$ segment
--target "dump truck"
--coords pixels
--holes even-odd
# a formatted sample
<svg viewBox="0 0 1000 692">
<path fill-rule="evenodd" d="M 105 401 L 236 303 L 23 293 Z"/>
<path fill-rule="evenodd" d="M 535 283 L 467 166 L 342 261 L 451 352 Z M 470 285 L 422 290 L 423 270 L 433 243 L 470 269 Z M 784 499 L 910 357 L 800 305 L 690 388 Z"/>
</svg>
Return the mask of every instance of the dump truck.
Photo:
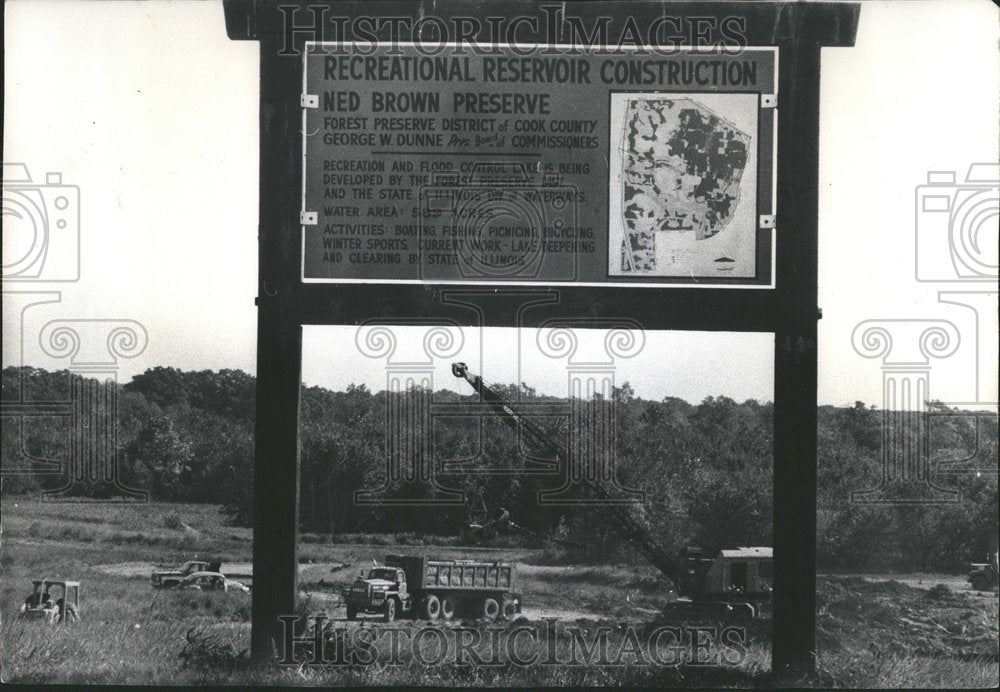
<svg viewBox="0 0 1000 692">
<path fill-rule="evenodd" d="M 756 617 L 768 610 L 771 602 L 773 549 L 765 546 L 753 547 L 729 546 L 712 549 L 689 546 L 682 558 L 675 557 L 660 544 L 634 505 L 618 502 L 601 482 L 590 481 L 581 473 L 579 483 L 588 508 L 634 548 L 671 581 L 675 590 L 667 595 L 669 609 L 676 612 L 686 608 L 699 614 L 712 614 L 721 616 Z M 466 380 L 492 410 L 526 442 L 548 458 L 557 458 L 560 468 L 569 470 L 572 456 L 564 440 L 557 440 L 525 415 L 516 404 L 471 372 L 465 363 L 452 363 L 452 374 L 457 378 Z"/>
<path fill-rule="evenodd" d="M 385 622 L 392 622 L 397 616 L 429 620 L 471 617 L 494 621 L 501 617 L 509 617 L 521 611 L 521 595 L 516 592 L 516 568 L 511 562 L 441 559 L 418 556 L 387 555 L 383 565 L 377 565 L 358 577 L 345 593 L 347 620 L 355 620 L 359 613 L 380 614 Z"/>
<path fill-rule="evenodd" d="M 189 560 L 179 568 L 164 570 L 154 570 L 151 574 L 151 583 L 154 588 L 169 588 L 179 586 L 186 577 L 199 572 L 221 572 L 221 562 L 212 562 L 201 560 Z"/>
</svg>

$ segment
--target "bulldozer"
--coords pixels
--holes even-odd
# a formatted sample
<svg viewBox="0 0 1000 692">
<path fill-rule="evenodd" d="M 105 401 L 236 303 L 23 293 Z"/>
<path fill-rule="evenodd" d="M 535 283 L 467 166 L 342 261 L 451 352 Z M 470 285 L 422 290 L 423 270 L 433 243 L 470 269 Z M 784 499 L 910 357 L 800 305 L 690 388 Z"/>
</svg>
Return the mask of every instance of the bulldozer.
<svg viewBox="0 0 1000 692">
<path fill-rule="evenodd" d="M 73 622 L 80 619 L 80 607 L 79 603 L 80 583 L 76 581 L 38 579 L 33 581 L 33 589 L 22 605 L 17 619 L 32 620 L 43 620 L 50 624 Z"/>
<path fill-rule="evenodd" d="M 687 613 L 754 618 L 764 615 L 771 609 L 773 549 L 769 547 L 724 546 L 713 549 L 688 547 L 683 558 L 676 558 L 661 546 L 647 525 L 629 506 L 613 502 L 602 484 L 581 478 L 581 482 L 589 496 L 588 509 L 593 512 L 671 581 L 675 588 L 667 596 L 666 615 Z M 452 374 L 468 383 L 505 423 L 537 449 L 559 459 L 563 468 L 569 468 L 569 455 L 563 445 L 525 416 L 517 405 L 470 371 L 465 363 L 452 363 Z M 511 521 L 508 510 L 503 509 L 499 517 L 490 519 L 479 505 L 481 498 L 477 496 L 464 535 L 489 536 L 500 528 L 524 529 Z"/>
</svg>

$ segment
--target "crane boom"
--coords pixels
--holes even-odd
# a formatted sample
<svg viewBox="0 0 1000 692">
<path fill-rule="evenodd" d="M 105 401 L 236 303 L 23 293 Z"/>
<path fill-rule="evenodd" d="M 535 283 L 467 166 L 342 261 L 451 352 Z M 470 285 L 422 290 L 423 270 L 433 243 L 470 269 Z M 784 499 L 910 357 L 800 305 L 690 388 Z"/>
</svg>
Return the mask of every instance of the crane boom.
<svg viewBox="0 0 1000 692">
<path fill-rule="evenodd" d="M 602 504 L 598 502 L 588 506 L 657 568 L 673 582 L 681 595 L 695 595 L 698 590 L 697 584 L 675 559 L 654 540 L 648 527 L 636 514 L 631 505 Z M 539 426 L 531 421 L 510 401 L 483 381 L 481 377 L 470 372 L 466 363 L 452 363 L 452 373 L 456 378 L 465 379 L 488 405 L 497 412 L 505 423 L 514 430 L 525 435 L 535 447 L 556 457 L 566 469 L 571 460 L 564 447 L 556 442 Z M 612 500 L 611 495 L 602 484 L 583 477 L 579 481 L 587 493 L 599 500 Z"/>
</svg>

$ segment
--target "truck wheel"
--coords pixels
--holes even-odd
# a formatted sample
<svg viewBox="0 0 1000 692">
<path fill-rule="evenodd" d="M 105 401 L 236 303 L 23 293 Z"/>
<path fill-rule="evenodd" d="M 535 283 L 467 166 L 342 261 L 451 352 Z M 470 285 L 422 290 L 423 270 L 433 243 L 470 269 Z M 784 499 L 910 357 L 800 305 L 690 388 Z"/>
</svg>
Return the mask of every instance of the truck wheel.
<svg viewBox="0 0 1000 692">
<path fill-rule="evenodd" d="M 390 598 L 386 600 L 386 601 L 383 607 L 383 619 L 385 623 L 390 623 L 395 620 L 396 610 L 396 603 L 394 599 Z"/>
<path fill-rule="evenodd" d="M 506 619 L 513 619 L 517 612 L 517 605 L 513 602 L 506 602 L 503 607 L 503 614 Z"/>
<path fill-rule="evenodd" d="M 495 621 L 499 614 L 500 610 L 498 602 L 492 598 L 488 598 L 484 600 L 482 607 L 482 613 L 483 617 L 490 621 Z"/>
<path fill-rule="evenodd" d="M 421 615 L 424 619 L 431 620 L 435 620 L 439 616 L 441 609 L 441 603 L 437 596 L 433 594 L 429 594 L 422 600 Z"/>
<path fill-rule="evenodd" d="M 346 614 L 347 620 L 352 621 L 356 620 L 357 616 L 357 609 L 353 606 L 346 606 Z"/>
<path fill-rule="evenodd" d="M 443 620 L 451 620 L 455 615 L 457 608 L 457 599 L 451 596 L 446 596 L 441 601 L 441 611 L 440 613 Z"/>
<path fill-rule="evenodd" d="M 971 583 L 973 589 L 979 591 L 984 591 L 988 590 L 988 583 L 986 577 L 980 574 L 972 576 Z"/>
</svg>

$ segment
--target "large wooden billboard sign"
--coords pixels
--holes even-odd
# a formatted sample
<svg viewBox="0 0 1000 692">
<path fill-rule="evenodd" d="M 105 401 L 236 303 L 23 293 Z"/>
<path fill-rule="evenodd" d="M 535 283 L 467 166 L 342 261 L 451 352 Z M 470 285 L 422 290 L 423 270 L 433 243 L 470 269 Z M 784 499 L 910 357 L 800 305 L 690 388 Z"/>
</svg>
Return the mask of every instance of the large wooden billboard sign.
<svg viewBox="0 0 1000 692">
<path fill-rule="evenodd" d="M 482 55 L 456 44 L 425 48 L 419 44 L 375 46 L 361 55 L 342 43 L 307 43 L 304 56 L 303 135 L 305 209 L 302 214 L 303 280 L 310 282 L 428 282 L 620 285 L 773 286 L 774 166 L 777 93 L 777 50 L 772 47 L 727 53 L 693 49 L 655 52 L 638 47 L 597 46 L 585 55 L 577 45 L 555 45 L 533 56 L 515 47 L 486 46 Z"/>
<path fill-rule="evenodd" d="M 260 41 L 260 203 L 252 653 L 266 659 L 283 638 L 280 616 L 296 612 L 300 387 L 303 325 L 354 325 L 374 319 L 533 328 L 554 317 L 638 322 L 645 329 L 761 332 L 774 334 L 773 669 L 811 669 L 815 653 L 815 574 L 819 75 L 822 48 L 853 45 L 860 8 L 850 3 L 658 2 L 400 1 L 224 0 L 229 38 Z M 467 310 L 475 295 L 490 309 Z"/>
</svg>

